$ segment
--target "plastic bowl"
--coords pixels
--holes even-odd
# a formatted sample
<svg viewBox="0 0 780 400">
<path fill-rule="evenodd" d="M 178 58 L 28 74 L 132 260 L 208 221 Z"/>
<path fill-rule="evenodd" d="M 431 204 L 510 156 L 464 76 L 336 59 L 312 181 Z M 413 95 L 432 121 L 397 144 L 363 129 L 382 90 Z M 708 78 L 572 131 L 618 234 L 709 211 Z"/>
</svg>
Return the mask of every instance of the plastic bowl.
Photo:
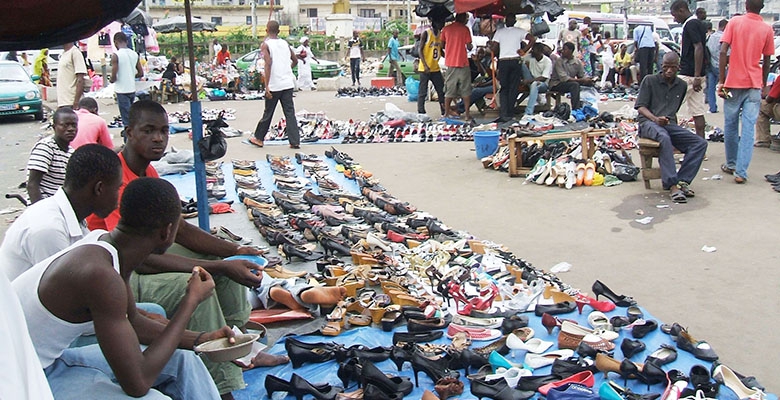
<svg viewBox="0 0 780 400">
<path fill-rule="evenodd" d="M 261 336 L 258 334 L 244 334 L 235 336 L 235 343 L 231 345 L 226 338 L 221 338 L 205 342 L 195 347 L 195 351 L 206 355 L 208 359 L 214 362 L 225 362 L 234 360 L 246 356 L 252 350 L 252 344 Z"/>
</svg>

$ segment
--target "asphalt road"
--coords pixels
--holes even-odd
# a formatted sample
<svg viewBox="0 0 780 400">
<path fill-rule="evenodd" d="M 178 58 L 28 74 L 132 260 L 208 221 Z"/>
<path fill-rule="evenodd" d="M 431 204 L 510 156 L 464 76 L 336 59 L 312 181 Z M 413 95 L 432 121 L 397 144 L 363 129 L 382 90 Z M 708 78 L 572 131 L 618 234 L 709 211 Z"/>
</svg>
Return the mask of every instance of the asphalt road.
<svg viewBox="0 0 780 400">
<path fill-rule="evenodd" d="M 763 148 L 755 150 L 748 184 L 736 185 L 728 174 L 721 180 L 703 180 L 721 172 L 719 167 L 724 160 L 723 143 L 710 143 L 708 156 L 693 186 L 698 194 L 685 205 L 671 205 L 666 194 L 660 192 L 660 181 L 653 181 L 653 190 L 646 190 L 640 181 L 613 187 L 582 187 L 566 190 L 523 183 L 523 179 L 483 168 L 476 158 L 472 142 L 414 144 L 404 143 L 338 145 L 339 149 L 346 152 L 382 181 L 393 195 L 435 215 L 453 228 L 467 230 L 475 236 L 501 243 L 536 266 L 547 269 L 563 261 L 572 264 L 571 271 L 560 275 L 563 280 L 588 292 L 595 279 L 600 279 L 619 293 L 631 295 L 663 322 L 679 322 L 688 328 L 694 337 L 708 340 L 727 365 L 740 372 L 754 375 L 773 392 L 780 391 L 776 370 L 780 362 L 780 324 L 774 315 L 780 310 L 778 257 L 779 197 L 763 179 L 764 174 L 778 172 L 780 154 Z M 28 119 L 0 119 L 0 171 L 4 192 L 10 192 L 26 177 L 23 169 L 30 149 L 39 136 L 41 124 Z M 415 111 L 415 105 L 404 98 L 334 98 L 334 92 L 304 92 L 295 98 L 297 110 L 324 111 L 331 119 L 365 120 L 389 101 L 408 111 Z M 251 131 L 261 116 L 262 101 L 202 103 L 204 108 L 236 108 L 237 119 L 230 126 Z M 228 159 L 263 159 L 266 154 L 294 154 L 287 146 L 267 145 L 263 150 L 242 143 L 240 138 L 229 139 Z M 233 217 L 230 230 L 261 240 L 247 220 Z M 180 133 L 170 138 L 170 144 L 180 148 L 192 146 L 186 135 Z M 116 113 L 116 106 L 101 100 L 102 114 L 109 121 Z M 327 146 L 305 144 L 302 151 L 322 155 Z M 615 101 L 599 106 L 610 111 L 632 103 Z M 722 113 L 706 115 L 711 124 L 722 127 Z M 18 202 L 0 198 L 0 209 L 21 206 Z M 166 105 L 169 111 L 189 109 L 186 104 Z M 653 221 L 645 226 L 634 220 L 651 215 Z M 0 217 L 0 230 L 4 231 L 10 215 Z M 703 245 L 716 248 L 715 253 L 702 251 Z M 435 110 L 435 104 L 428 103 L 428 110 Z M 274 122 L 282 115 L 278 110 Z"/>
</svg>

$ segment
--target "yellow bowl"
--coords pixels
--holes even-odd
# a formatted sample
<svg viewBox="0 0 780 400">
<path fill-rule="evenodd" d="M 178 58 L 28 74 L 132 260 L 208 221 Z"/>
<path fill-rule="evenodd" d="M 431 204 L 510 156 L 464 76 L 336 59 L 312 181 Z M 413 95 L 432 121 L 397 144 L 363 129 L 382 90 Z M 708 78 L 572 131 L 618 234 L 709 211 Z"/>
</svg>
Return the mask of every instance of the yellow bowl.
<svg viewBox="0 0 780 400">
<path fill-rule="evenodd" d="M 209 341 L 196 346 L 194 350 L 198 353 L 202 353 L 206 355 L 208 359 L 214 362 L 225 362 L 237 359 L 246 356 L 252 350 L 252 344 L 261 336 L 258 334 L 243 334 L 235 336 L 235 343 L 231 345 L 227 338 L 221 338 Z"/>
</svg>

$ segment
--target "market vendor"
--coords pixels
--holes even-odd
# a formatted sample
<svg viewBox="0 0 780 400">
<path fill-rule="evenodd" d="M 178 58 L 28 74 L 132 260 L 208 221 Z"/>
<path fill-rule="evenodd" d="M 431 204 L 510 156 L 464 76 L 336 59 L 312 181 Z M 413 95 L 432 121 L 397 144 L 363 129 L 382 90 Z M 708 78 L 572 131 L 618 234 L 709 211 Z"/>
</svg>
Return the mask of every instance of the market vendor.
<svg viewBox="0 0 780 400">
<path fill-rule="evenodd" d="M 179 75 L 183 74 L 184 70 L 183 65 L 179 62 L 175 56 L 174 56 L 168 64 L 162 76 L 163 79 L 167 79 L 175 82 L 175 78 Z"/>
<path fill-rule="evenodd" d="M 224 67 L 228 63 L 231 61 L 231 55 L 228 49 L 227 45 L 223 46 L 222 46 L 216 57 L 217 62 L 217 66 Z"/>
<path fill-rule="evenodd" d="M 694 192 L 690 187 L 701 165 L 707 149 L 707 141 L 689 130 L 678 125 L 676 115 L 685 97 L 687 86 L 683 80 L 677 77 L 679 69 L 679 56 L 675 53 L 669 52 L 664 55 L 662 67 L 662 71 L 658 74 L 647 76 L 641 83 L 635 106 L 639 113 L 638 118 L 640 137 L 647 138 L 659 142 L 659 161 L 663 188 L 670 191 L 670 199 L 677 203 L 686 203 L 688 198 L 694 196 Z M 674 157 L 675 148 L 685 155 L 678 172 Z"/>
</svg>

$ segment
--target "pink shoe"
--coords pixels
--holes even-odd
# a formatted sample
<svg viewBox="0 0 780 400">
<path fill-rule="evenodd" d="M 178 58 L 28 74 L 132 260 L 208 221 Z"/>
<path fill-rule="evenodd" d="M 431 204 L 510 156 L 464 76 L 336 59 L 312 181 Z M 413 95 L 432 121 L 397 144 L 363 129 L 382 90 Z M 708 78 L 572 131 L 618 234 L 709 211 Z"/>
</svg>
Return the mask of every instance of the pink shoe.
<svg viewBox="0 0 780 400">
<path fill-rule="evenodd" d="M 451 323 L 448 327 L 447 332 L 447 337 L 451 339 L 459 332 L 465 332 L 471 337 L 472 341 L 489 341 L 494 340 L 502 336 L 502 334 L 499 330 L 495 329 L 477 328 L 464 326 Z"/>
</svg>

